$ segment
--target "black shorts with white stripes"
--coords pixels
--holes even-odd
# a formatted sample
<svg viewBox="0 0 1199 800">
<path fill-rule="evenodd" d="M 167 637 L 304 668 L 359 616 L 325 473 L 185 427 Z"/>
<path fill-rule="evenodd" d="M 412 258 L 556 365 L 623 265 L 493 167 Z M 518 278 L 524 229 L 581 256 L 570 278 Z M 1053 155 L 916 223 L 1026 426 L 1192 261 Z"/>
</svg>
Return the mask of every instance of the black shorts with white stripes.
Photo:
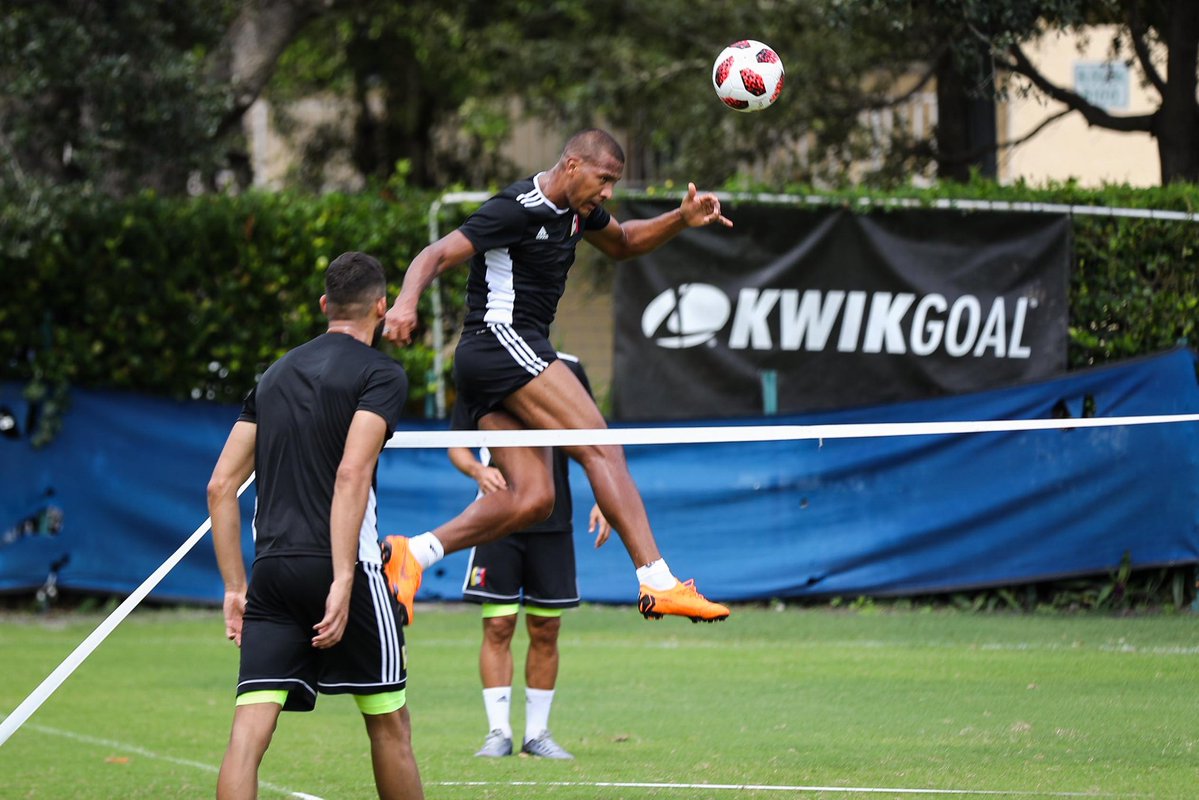
<svg viewBox="0 0 1199 800">
<path fill-rule="evenodd" d="M 532 328 L 517 328 L 502 324 L 491 324 L 485 327 L 464 332 L 455 353 L 454 376 L 460 399 L 475 424 L 483 416 L 499 408 L 505 398 L 522 387 L 546 369 L 558 356 L 545 335 Z"/>
<path fill-rule="evenodd" d="M 317 649 L 310 643 L 316 632 L 312 627 L 325 616 L 325 603 L 332 577 L 331 559 L 324 557 L 290 555 L 256 559 L 250 581 L 243 629 L 237 694 L 263 690 L 288 690 L 285 711 L 311 711 L 315 706 L 317 693 L 367 695 L 403 690 L 406 683 L 406 657 L 396 598 L 389 592 L 379 564 L 357 564 L 346 630 L 340 642 L 330 649 Z"/>
</svg>

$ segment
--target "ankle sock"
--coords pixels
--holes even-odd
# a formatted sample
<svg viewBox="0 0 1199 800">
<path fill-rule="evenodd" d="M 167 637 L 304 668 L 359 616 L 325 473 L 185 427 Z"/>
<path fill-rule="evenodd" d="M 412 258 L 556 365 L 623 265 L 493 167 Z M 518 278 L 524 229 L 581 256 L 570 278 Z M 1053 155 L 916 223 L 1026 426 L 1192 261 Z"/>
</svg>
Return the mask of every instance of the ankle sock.
<svg viewBox="0 0 1199 800">
<path fill-rule="evenodd" d="M 639 583 L 659 591 L 668 590 L 678 583 L 677 579 L 672 573 L 664 559 L 659 559 L 651 563 L 637 568 L 636 572 Z"/>
<path fill-rule="evenodd" d="M 512 731 L 510 725 L 510 709 L 511 687 L 507 686 L 486 688 L 482 690 L 485 709 L 488 720 L 489 730 L 501 730 L 507 738 L 512 739 Z"/>
<path fill-rule="evenodd" d="M 422 568 L 426 569 L 441 560 L 444 556 L 444 547 L 436 536 L 430 532 L 426 532 L 410 539 L 409 544 L 410 551 Z"/>
</svg>

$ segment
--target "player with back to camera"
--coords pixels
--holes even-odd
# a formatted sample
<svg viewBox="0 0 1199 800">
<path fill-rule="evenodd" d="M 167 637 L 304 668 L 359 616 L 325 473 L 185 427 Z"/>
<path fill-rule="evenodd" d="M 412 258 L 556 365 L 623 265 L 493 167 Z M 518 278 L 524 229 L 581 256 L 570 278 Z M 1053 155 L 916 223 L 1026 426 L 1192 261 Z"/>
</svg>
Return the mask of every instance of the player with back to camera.
<svg viewBox="0 0 1199 800">
<path fill-rule="evenodd" d="M 399 606 L 383 575 L 375 509 L 375 471 L 380 452 L 397 423 L 407 395 L 407 378 L 400 365 L 373 348 L 387 308 L 385 275 L 378 261 L 369 255 L 353 252 L 340 255 L 328 268 L 320 304 L 328 319 L 328 332 L 296 348 L 274 363 L 250 392 L 224 446 L 207 489 L 215 551 L 225 587 L 224 610 L 227 637 L 241 647 L 237 699 L 230 740 L 218 775 L 218 800 L 257 797 L 258 771 L 282 711 L 311 711 L 318 693 L 353 695 L 366 725 L 377 792 L 385 800 L 419 800 L 424 797 L 411 743 L 410 718 L 405 704 L 406 658 Z M 240 510 L 236 490 L 256 472 L 255 558 L 248 590 L 240 540 Z"/>
<path fill-rule="evenodd" d="M 386 317 L 385 338 L 407 345 L 417 325 L 417 301 L 437 275 L 470 259 L 466 320 L 453 365 L 457 390 L 479 430 L 596 429 L 607 427 L 603 416 L 571 371 L 558 361 L 547 337 L 579 242 L 583 238 L 613 259 L 625 259 L 651 251 L 688 228 L 716 223 L 731 227 L 715 194 L 699 194 L 692 183 L 678 208 L 650 219 L 619 222 L 604 208 L 624 170 L 624 151 L 610 134 L 591 128 L 571 136 L 556 164 L 548 170 L 515 183 L 488 200 L 457 229 L 424 248 L 408 266 L 401 292 Z M 416 537 L 389 536 L 385 541 L 385 571 L 411 622 L 412 602 L 424 570 L 449 553 L 504 536 L 546 518 L 553 509 L 554 495 L 547 447 L 502 447 L 492 454 L 509 488 L 480 496 L 457 517 Z M 640 588 L 639 609 L 646 618 L 677 615 L 710 622 L 726 618 L 730 610 L 701 596 L 691 581 L 677 581 L 657 547 L 640 493 L 632 479 L 621 446 L 591 445 L 564 448 L 585 470 L 601 511 L 618 533 L 634 563 Z"/>
<path fill-rule="evenodd" d="M 555 693 L 559 662 L 558 642 L 563 609 L 579 606 L 573 538 L 573 510 L 567 456 L 556 447 L 552 456 L 555 503 L 552 514 L 544 521 L 495 541 L 473 547 L 463 588 L 464 600 L 482 605 L 483 635 L 479 661 L 488 731 L 484 744 L 475 756 L 500 757 L 514 753 L 510 715 L 514 669 L 511 647 L 520 608 L 523 602 L 529 641 L 525 665 L 526 719 L 521 752 L 537 757 L 568 760 L 574 757 L 554 740 L 549 730 L 549 717 Z M 507 489 L 503 474 L 490 464 L 490 449 L 482 448 L 478 456 L 468 447 L 449 448 L 449 459 L 460 471 L 477 482 L 480 495 Z M 607 542 L 611 529 L 597 506 L 592 506 L 589 530 L 596 533 L 596 548 Z M 576 356 L 558 352 L 559 360 L 569 367 L 590 395 L 590 383 Z M 475 427 L 461 403 L 455 403 L 450 426 L 458 431 Z"/>
</svg>

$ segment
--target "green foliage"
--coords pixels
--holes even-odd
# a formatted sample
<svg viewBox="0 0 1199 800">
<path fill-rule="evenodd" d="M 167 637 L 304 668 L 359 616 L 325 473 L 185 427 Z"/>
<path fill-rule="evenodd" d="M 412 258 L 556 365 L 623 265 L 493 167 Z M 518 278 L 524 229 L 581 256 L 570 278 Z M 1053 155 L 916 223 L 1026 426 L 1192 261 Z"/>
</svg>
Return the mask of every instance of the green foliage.
<svg viewBox="0 0 1199 800">
<path fill-rule="evenodd" d="M 27 187 L 38 182 L 71 182 L 120 195 L 146 186 L 181 192 L 191 171 L 211 167 L 222 156 L 213 135 L 221 108 L 220 93 L 203 79 L 204 55 L 218 40 L 231 13 L 229 0 L 180 0 L 166 4 L 155 0 L 123 0 L 119 3 L 97 3 L 84 0 L 65 0 L 56 3 L 6 2 L 0 28 L 0 181 L 14 180 Z"/>
<path fill-rule="evenodd" d="M 238 402 L 265 368 L 287 350 L 321 332 L 325 321 L 318 304 L 325 268 L 341 251 L 363 250 L 378 256 L 390 274 L 393 297 L 407 262 L 427 242 L 426 217 L 430 196 L 397 185 L 358 195 L 309 196 L 253 193 L 238 197 L 212 196 L 190 199 L 166 199 L 145 193 L 120 201 L 67 193 L 25 219 L 18 196 L 4 201 L 6 296 L 0 311 L 0 349 L 4 378 L 28 381 L 32 397 L 48 397 L 67 385 L 133 390 L 180 398 Z M 422 408 L 431 356 L 426 346 L 416 346 L 397 353 L 410 371 L 412 407 Z"/>
</svg>

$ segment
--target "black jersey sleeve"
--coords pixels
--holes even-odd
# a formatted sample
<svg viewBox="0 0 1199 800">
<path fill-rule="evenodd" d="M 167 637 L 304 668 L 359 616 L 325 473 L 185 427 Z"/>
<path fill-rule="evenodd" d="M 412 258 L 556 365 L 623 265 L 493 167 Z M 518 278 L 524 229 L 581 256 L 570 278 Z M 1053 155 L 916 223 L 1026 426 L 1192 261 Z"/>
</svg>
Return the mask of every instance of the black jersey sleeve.
<svg viewBox="0 0 1199 800">
<path fill-rule="evenodd" d="M 607 226 L 612 218 L 607 209 L 602 206 L 597 206 L 588 216 L 584 223 L 584 229 L 590 231 L 601 230 Z"/>
<path fill-rule="evenodd" d="M 370 411 L 377 414 L 387 422 L 387 439 L 391 436 L 398 422 L 407 397 L 408 381 L 406 374 L 399 364 L 388 360 L 388 363 L 379 363 L 370 370 L 359 398 L 357 409 Z"/>
<path fill-rule="evenodd" d="M 492 249 L 508 247 L 519 242 L 523 234 L 527 220 L 526 212 L 515 199 L 496 196 L 488 200 L 457 229 L 471 242 L 477 252 L 481 253 Z"/>
<path fill-rule="evenodd" d="M 257 388 L 255 385 L 249 392 L 243 402 L 242 409 L 237 421 L 245 421 L 253 423 L 257 423 L 256 399 L 256 392 Z"/>
</svg>

